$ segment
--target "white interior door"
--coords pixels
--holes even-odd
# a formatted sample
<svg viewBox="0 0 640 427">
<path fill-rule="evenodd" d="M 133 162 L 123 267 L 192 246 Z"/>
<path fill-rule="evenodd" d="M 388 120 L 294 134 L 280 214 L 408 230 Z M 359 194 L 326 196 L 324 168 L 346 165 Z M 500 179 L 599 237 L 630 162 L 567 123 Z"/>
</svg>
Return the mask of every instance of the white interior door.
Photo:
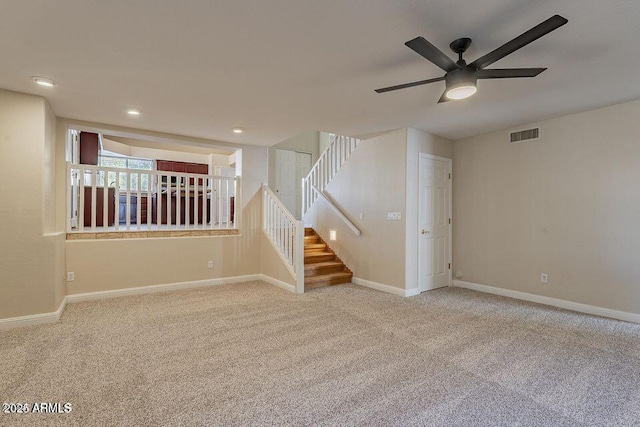
<svg viewBox="0 0 640 427">
<path fill-rule="evenodd" d="M 296 199 L 295 202 L 295 210 L 291 211 L 297 219 L 301 219 L 302 205 L 302 180 L 309 172 L 311 168 L 312 157 L 310 153 L 296 152 L 296 158 L 295 185 L 296 183 L 295 192 Z"/>
<path fill-rule="evenodd" d="M 421 292 L 449 285 L 450 269 L 450 176 L 450 162 L 437 160 L 421 154 L 419 160 L 419 188 L 418 251 L 418 284 Z"/>
<path fill-rule="evenodd" d="M 276 149 L 275 174 L 275 192 L 282 203 L 287 207 L 290 212 L 295 213 L 296 209 L 296 152 L 290 150 Z"/>
</svg>

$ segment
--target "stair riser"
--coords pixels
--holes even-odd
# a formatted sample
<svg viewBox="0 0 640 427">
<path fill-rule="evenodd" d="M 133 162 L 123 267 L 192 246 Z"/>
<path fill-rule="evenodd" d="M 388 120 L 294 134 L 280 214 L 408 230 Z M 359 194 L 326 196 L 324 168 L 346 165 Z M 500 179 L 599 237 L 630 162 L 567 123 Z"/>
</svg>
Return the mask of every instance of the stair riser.
<svg viewBox="0 0 640 427">
<path fill-rule="evenodd" d="M 334 267 L 330 267 L 314 269 L 305 269 L 305 272 L 304 277 L 312 277 L 329 274 L 335 273 L 344 272 L 345 270 L 344 266 L 338 266 Z"/>
<path fill-rule="evenodd" d="M 327 246 L 326 244 L 322 244 L 319 243 L 315 244 L 306 244 L 304 250 L 307 251 L 318 251 L 318 250 L 322 251 L 326 251 L 327 250 Z"/>
<path fill-rule="evenodd" d="M 326 253 L 327 251 L 328 253 L 327 248 L 319 248 L 315 249 L 305 249 L 304 252 L 305 256 L 309 254 L 322 253 Z"/>
<path fill-rule="evenodd" d="M 334 255 L 330 254 L 326 255 L 308 256 L 305 256 L 304 263 L 307 264 L 311 264 L 315 263 L 333 261 L 334 259 Z"/>
<path fill-rule="evenodd" d="M 320 281 L 308 284 L 305 283 L 305 290 L 321 287 L 334 285 L 345 284 L 351 283 L 351 278 L 332 278 L 334 279 Z"/>
</svg>

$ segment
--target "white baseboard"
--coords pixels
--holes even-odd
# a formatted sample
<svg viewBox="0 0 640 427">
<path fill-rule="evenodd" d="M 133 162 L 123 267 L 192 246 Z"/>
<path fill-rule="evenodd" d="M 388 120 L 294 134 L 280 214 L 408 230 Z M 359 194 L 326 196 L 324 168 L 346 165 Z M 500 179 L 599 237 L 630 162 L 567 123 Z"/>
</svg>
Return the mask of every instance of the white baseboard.
<svg viewBox="0 0 640 427">
<path fill-rule="evenodd" d="M 111 290 L 68 295 L 63 299 L 59 307 L 55 312 L 30 315 L 12 318 L 0 319 L 0 330 L 10 329 L 18 327 L 58 322 L 65 308 L 67 303 L 72 303 L 86 301 L 90 301 L 134 295 L 139 295 L 171 291 L 212 286 L 228 284 L 244 283 L 251 281 L 264 281 L 268 283 L 294 293 L 297 291 L 295 286 L 263 274 L 238 276 L 214 279 L 166 284 L 144 286 L 140 287 Z"/>
<path fill-rule="evenodd" d="M 640 323 L 640 314 L 631 313 L 593 306 L 565 300 L 501 288 L 478 284 L 464 281 L 454 280 L 452 285 L 454 286 L 478 291 L 532 302 L 561 308 L 578 312 L 604 317 L 635 323 Z"/>
<path fill-rule="evenodd" d="M 0 330 L 10 329 L 20 327 L 37 325 L 57 322 L 60 318 L 66 306 L 67 301 L 64 297 L 58 308 L 55 312 L 36 314 L 10 318 L 0 319 Z"/>
<path fill-rule="evenodd" d="M 384 292 L 389 293 L 400 296 L 407 297 L 418 295 L 420 292 L 418 288 L 407 289 L 403 289 L 388 285 L 359 278 L 353 276 L 352 283 L 362 286 L 377 290 Z"/>
<path fill-rule="evenodd" d="M 259 274 L 260 278 L 259 280 L 261 280 L 288 291 L 294 293 L 296 293 L 296 286 L 293 285 L 279 280 L 263 274 Z"/>
<path fill-rule="evenodd" d="M 231 277 L 185 282 L 166 284 L 153 285 L 138 287 L 95 292 L 67 295 L 67 302 L 71 303 L 76 302 L 95 300 L 132 295 L 138 295 L 162 292 L 203 287 L 237 283 L 242 283 L 250 281 L 261 280 L 263 275 L 256 274 L 255 275 L 235 276 Z"/>
<path fill-rule="evenodd" d="M 418 287 L 415 288 L 407 289 L 406 288 L 404 296 L 407 297 L 416 296 L 420 294 L 421 293 Z"/>
</svg>

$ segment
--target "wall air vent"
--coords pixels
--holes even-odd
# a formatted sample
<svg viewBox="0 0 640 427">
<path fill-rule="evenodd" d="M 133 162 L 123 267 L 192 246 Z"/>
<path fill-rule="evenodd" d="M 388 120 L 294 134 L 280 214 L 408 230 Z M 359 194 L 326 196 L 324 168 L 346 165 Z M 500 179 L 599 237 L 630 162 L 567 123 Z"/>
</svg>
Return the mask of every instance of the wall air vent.
<svg viewBox="0 0 640 427">
<path fill-rule="evenodd" d="M 510 132 L 510 143 L 521 143 L 523 142 L 537 140 L 541 139 L 541 131 L 540 127 L 535 127 L 533 128 L 515 131 Z"/>
</svg>

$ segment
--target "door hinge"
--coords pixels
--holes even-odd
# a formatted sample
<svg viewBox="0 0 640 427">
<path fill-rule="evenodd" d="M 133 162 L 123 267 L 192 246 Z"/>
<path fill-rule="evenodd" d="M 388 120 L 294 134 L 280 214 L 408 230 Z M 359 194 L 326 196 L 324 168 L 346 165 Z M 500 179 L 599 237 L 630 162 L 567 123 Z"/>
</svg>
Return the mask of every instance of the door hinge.
<svg viewBox="0 0 640 427">
<path fill-rule="evenodd" d="M 448 265 L 449 271 L 451 268 L 451 263 L 449 263 Z"/>
<path fill-rule="evenodd" d="M 449 224 L 451 224 L 451 218 L 449 218 Z"/>
<path fill-rule="evenodd" d="M 451 173 L 449 173 L 449 179 L 451 179 Z"/>
</svg>

